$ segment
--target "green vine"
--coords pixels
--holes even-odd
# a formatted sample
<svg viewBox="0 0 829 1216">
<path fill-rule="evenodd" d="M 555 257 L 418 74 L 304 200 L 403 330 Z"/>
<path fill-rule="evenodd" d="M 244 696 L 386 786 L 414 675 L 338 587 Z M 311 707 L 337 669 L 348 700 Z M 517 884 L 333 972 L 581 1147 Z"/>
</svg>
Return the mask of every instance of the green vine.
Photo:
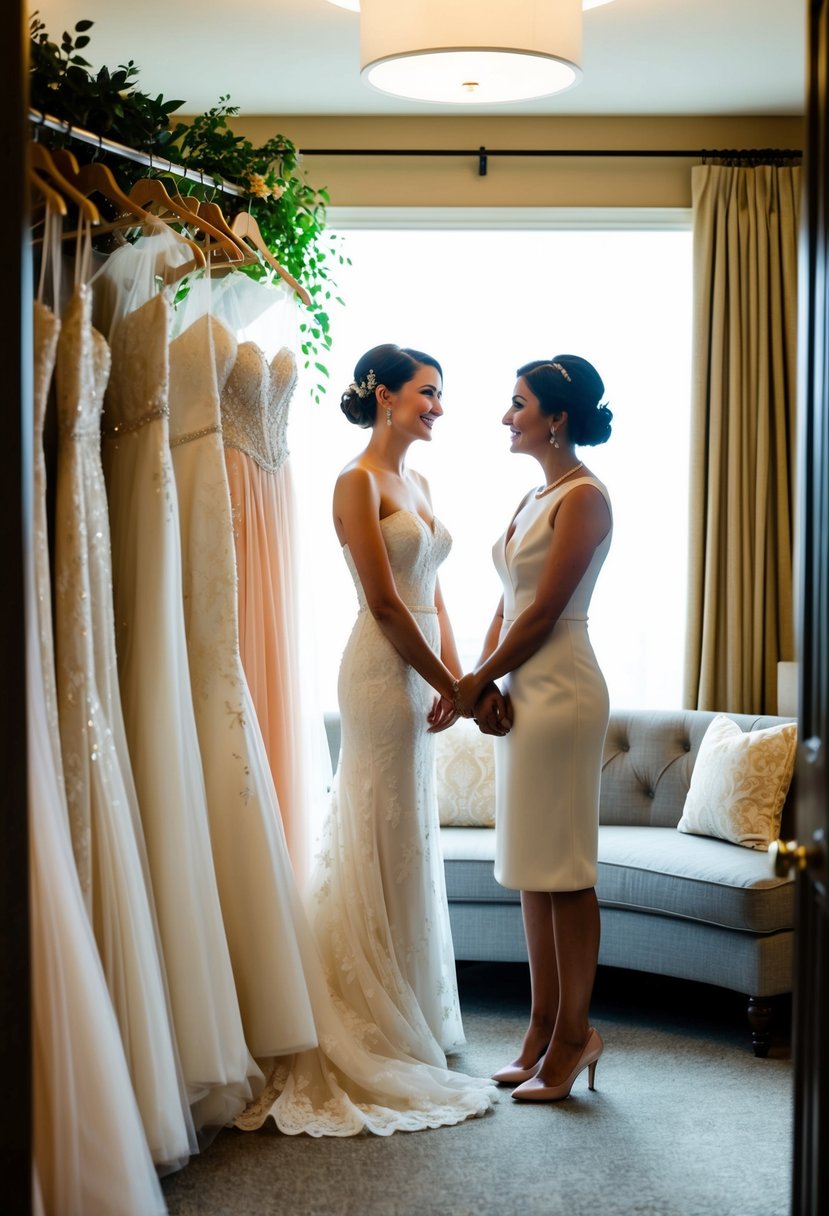
<svg viewBox="0 0 829 1216">
<path fill-rule="evenodd" d="M 60 43 L 53 42 L 36 12 L 31 21 L 30 99 L 32 106 L 61 120 L 189 168 L 200 170 L 202 182 L 177 179 L 179 190 L 207 200 L 215 196 L 215 180 L 225 179 L 243 190 L 245 207 L 255 218 L 267 246 L 279 263 L 303 284 L 312 300 L 299 327 L 305 364 L 326 379 L 329 371 L 322 359 L 331 346 L 329 308 L 333 299 L 342 304 L 331 269 L 349 262 L 340 250 L 338 237 L 326 231 L 327 191 L 310 185 L 300 170 L 300 155 L 292 141 L 278 134 L 259 147 L 232 131 L 228 121 L 239 114 L 226 94 L 210 109 L 190 122 L 171 123 L 171 115 L 185 103 L 143 93 L 136 87 L 139 71 L 133 60 L 112 70 L 102 66 L 96 73 L 81 53 L 88 45 L 92 20 L 77 21 L 73 33 L 64 30 Z M 146 175 L 146 169 L 130 162 L 118 161 L 118 178 L 127 189 L 140 177 Z M 262 261 L 240 268 L 256 280 L 273 280 L 276 272 Z M 319 378 L 313 393 L 317 403 L 326 388 Z M 48 138 L 57 144 L 64 138 L 49 131 Z"/>
</svg>

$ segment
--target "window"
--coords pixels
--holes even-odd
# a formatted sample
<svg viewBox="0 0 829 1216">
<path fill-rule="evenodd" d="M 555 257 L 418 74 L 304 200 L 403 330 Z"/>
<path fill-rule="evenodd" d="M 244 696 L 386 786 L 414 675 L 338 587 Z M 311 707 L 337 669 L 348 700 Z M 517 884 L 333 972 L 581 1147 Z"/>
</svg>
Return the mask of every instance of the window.
<svg viewBox="0 0 829 1216">
<path fill-rule="evenodd" d="M 537 463 L 511 453 L 503 419 L 519 363 L 568 351 L 590 358 L 603 377 L 615 427 L 608 445 L 579 452 L 610 489 L 614 508 L 614 541 L 593 599 L 589 631 L 615 707 L 679 707 L 685 634 L 691 318 L 691 231 L 685 213 L 672 223 L 622 228 L 606 218 L 598 225 L 527 229 L 519 227 L 513 228 L 348 227 L 343 248 L 353 262 L 336 275 L 346 307 L 333 306 L 330 392 L 318 407 L 301 392 L 291 418 L 290 442 L 299 509 L 305 619 L 312 628 L 324 708 L 335 708 L 338 662 L 354 618 L 356 598 L 331 522 L 331 492 L 338 470 L 362 448 L 368 436 L 343 418 L 338 395 L 351 379 L 355 360 L 371 346 L 388 340 L 432 352 L 444 366 L 444 418 L 435 426 L 433 442 L 413 445 L 409 462 L 429 478 L 435 509 L 454 537 L 454 547 L 439 576 L 464 664 L 472 665 L 501 592 L 490 553 L 525 491 L 543 480 Z"/>
</svg>

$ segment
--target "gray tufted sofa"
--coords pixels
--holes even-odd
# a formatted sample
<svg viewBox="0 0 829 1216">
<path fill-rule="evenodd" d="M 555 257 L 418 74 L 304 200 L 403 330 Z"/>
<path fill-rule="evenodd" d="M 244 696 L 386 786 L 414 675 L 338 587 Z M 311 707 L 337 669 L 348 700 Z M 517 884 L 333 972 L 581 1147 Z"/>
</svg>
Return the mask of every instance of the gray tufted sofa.
<svg viewBox="0 0 829 1216">
<path fill-rule="evenodd" d="M 613 711 L 605 744 L 601 798 L 597 891 L 602 925 L 600 964 L 703 982 L 746 993 L 754 1053 L 767 1055 L 770 1040 L 771 998 L 791 991 L 794 931 L 794 884 L 774 876 L 767 853 L 710 838 L 677 832 L 699 744 L 715 713 L 700 711 Z M 488 827 L 441 827 L 441 836 L 455 952 L 458 960 L 526 961 L 519 894 L 501 887 L 493 880 L 494 830 Z M 769 726 L 791 719 L 728 714 L 744 731 Z M 326 722 L 334 763 L 339 749 L 339 723 L 334 715 Z M 784 811 L 784 835 L 791 813 L 789 803 Z"/>
</svg>

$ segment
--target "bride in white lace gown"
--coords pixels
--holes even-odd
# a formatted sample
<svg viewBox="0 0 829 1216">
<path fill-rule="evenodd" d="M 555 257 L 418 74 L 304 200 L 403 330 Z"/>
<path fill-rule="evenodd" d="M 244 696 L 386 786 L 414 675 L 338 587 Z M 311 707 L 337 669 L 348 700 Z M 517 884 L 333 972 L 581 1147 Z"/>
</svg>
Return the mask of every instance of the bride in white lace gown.
<svg viewBox="0 0 829 1216">
<path fill-rule="evenodd" d="M 359 613 L 343 657 L 339 685 L 342 726 L 342 752 L 321 849 L 306 898 L 322 974 L 312 965 L 306 971 L 321 1046 L 276 1067 L 263 1096 L 236 1123 L 243 1128 L 257 1128 L 269 1114 L 283 1132 L 347 1136 L 364 1129 L 383 1135 L 456 1123 L 490 1109 L 492 1083 L 447 1070 L 444 1052 L 464 1043 L 438 833 L 432 731 L 454 722 L 453 684 L 459 663 L 436 574 L 452 543 L 444 526 L 434 518 L 425 480 L 405 469 L 405 457 L 414 439 L 427 439 L 441 413 L 441 369 L 430 356 L 382 345 L 364 355 L 341 405 L 352 422 L 374 428 L 367 449 L 340 474 L 334 496 L 335 525 L 357 588 Z"/>
</svg>

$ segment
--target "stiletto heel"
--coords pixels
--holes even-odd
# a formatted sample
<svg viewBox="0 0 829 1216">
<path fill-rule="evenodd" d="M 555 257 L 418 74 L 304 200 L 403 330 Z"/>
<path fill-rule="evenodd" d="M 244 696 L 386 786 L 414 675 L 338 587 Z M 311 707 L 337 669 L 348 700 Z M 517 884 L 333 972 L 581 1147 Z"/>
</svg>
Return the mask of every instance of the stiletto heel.
<svg viewBox="0 0 829 1216">
<path fill-rule="evenodd" d="M 588 1069 L 588 1088 L 593 1090 L 597 1062 L 603 1051 L 603 1043 L 597 1031 L 591 1028 L 580 1056 L 573 1070 L 564 1082 L 556 1086 L 548 1086 L 537 1082 L 534 1076 L 518 1086 L 512 1093 L 512 1097 L 520 1101 L 558 1101 L 568 1097 L 578 1074 L 586 1068 Z"/>
</svg>

